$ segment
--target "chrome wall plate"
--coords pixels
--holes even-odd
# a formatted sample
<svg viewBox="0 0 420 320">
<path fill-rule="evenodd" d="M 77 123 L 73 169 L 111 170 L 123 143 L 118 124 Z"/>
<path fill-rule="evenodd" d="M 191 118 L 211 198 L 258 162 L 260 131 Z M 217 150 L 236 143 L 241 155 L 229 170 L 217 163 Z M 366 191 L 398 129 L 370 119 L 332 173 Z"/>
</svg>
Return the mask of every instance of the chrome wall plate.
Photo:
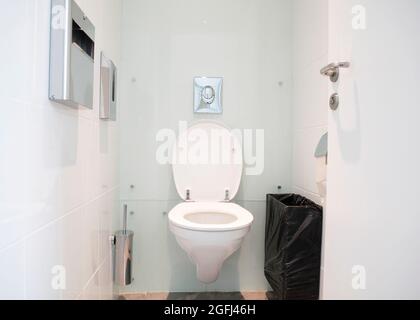
<svg viewBox="0 0 420 320">
<path fill-rule="evenodd" d="M 198 77 L 194 79 L 194 113 L 203 114 L 223 114 L 222 100 L 222 96 L 223 78 L 217 77 Z"/>
<path fill-rule="evenodd" d="M 53 101 L 73 107 L 84 106 L 88 108 L 93 108 L 95 40 L 95 27 L 74 0 L 51 0 L 51 7 L 50 44 L 50 68 L 49 99 Z"/>
</svg>

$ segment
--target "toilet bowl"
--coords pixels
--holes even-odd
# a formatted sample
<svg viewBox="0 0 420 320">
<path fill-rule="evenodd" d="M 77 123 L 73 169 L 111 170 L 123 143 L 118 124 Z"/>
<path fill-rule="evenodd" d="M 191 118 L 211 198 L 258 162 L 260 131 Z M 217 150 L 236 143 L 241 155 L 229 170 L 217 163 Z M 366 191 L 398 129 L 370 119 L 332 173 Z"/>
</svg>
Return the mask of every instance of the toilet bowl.
<svg viewBox="0 0 420 320">
<path fill-rule="evenodd" d="M 230 202 L 237 194 L 240 184 L 243 166 L 242 149 L 239 139 L 232 134 L 230 130 L 218 123 L 211 121 L 205 121 L 196 124 L 180 135 L 175 146 L 172 165 L 175 184 L 179 195 L 185 201 L 171 210 L 168 216 L 169 220 L 169 227 L 181 248 L 188 254 L 192 262 L 196 265 L 197 277 L 202 283 L 211 283 L 217 280 L 224 261 L 239 249 L 253 222 L 253 215 L 245 209 L 238 205 Z"/>
</svg>

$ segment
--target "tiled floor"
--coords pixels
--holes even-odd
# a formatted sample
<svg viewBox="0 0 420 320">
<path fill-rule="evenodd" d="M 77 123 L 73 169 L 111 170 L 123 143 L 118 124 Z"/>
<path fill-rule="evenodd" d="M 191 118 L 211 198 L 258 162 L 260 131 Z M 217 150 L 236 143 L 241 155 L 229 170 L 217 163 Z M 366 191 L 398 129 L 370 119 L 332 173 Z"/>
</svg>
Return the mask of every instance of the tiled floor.
<svg viewBox="0 0 420 320">
<path fill-rule="evenodd" d="M 275 300 L 275 296 L 271 293 L 261 292 L 234 292 L 230 293 L 214 292 L 203 292 L 201 293 L 144 293 L 124 294 L 120 296 L 120 300 L 214 300 L 218 301 L 225 300 Z"/>
</svg>

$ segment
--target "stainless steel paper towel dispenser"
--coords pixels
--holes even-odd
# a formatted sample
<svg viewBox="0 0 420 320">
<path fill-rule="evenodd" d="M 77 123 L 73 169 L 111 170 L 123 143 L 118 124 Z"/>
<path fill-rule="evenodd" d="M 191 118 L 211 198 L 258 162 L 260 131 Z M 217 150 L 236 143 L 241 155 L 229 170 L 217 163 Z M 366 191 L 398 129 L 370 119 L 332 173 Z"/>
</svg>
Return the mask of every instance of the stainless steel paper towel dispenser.
<svg viewBox="0 0 420 320">
<path fill-rule="evenodd" d="M 77 107 L 81 105 L 92 109 L 93 107 L 95 39 L 95 27 L 75 2 L 74 0 L 51 0 L 51 24 L 50 47 L 50 73 L 49 98 L 54 101 L 73 107 Z"/>
</svg>

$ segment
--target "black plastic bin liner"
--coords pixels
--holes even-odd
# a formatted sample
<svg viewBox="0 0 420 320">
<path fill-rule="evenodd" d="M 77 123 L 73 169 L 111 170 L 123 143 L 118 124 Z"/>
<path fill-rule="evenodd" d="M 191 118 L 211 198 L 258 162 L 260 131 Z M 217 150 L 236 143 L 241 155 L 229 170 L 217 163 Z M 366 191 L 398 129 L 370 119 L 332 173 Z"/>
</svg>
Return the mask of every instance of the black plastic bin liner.
<svg viewBox="0 0 420 320">
<path fill-rule="evenodd" d="M 293 194 L 267 195 L 267 202 L 265 248 L 265 275 L 275 294 L 275 298 L 289 300 L 314 300 L 319 299 L 320 271 L 322 232 L 322 208 L 313 202 L 301 196 Z"/>
</svg>

